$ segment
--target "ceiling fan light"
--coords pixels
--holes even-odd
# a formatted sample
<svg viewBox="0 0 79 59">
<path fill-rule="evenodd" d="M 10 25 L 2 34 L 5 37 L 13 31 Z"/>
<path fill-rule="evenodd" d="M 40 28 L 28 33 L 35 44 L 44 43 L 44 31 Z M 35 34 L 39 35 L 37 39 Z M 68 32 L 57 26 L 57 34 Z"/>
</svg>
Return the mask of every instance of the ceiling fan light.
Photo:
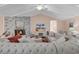
<svg viewBox="0 0 79 59">
<path fill-rule="evenodd" d="M 42 10 L 43 8 L 43 6 L 42 5 L 38 5 L 36 8 L 38 9 L 36 10 Z"/>
</svg>

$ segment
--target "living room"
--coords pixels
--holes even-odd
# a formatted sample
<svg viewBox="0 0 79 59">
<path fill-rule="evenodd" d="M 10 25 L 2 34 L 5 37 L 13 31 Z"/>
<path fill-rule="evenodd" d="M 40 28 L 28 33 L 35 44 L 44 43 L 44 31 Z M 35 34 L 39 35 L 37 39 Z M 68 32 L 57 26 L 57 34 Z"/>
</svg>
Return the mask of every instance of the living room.
<svg viewBox="0 0 79 59">
<path fill-rule="evenodd" d="M 73 9 L 71 12 L 70 9 L 71 9 L 76 8 L 77 10 L 79 9 L 75 7 L 72 5 L 50 5 L 52 4 L 48 5 L 42 5 L 36 4 L 38 5 L 30 4 L 32 5 L 27 4 L 29 5 L 23 4 L 25 5 L 20 4 L 16 5 L 15 3 L 15 5 L 11 4 L 12 5 L 1 5 L 1 9 L 0 10 L 1 14 L 0 19 L 0 42 L 1 46 L 0 53 L 37 53 L 37 54 L 40 53 L 49 53 L 47 54 L 52 53 L 79 53 L 78 46 L 77 46 L 79 42 L 78 37 L 79 39 L 79 18 L 78 13 L 77 11 L 77 15 L 74 14 L 75 13 Z M 66 7 L 69 10 L 68 12 L 67 10 L 66 12 Z M 5 47 L 7 48 L 5 51 Z M 61 12 L 63 11 L 64 13 Z M 73 8 L 71 7 L 73 6 Z M 70 12 L 70 14 L 67 13 L 69 13 Z M 71 15 L 72 11 L 73 15 L 72 13 Z M 28 49 L 27 47 L 28 45 Z M 20 51 L 19 49 L 20 47 Z M 63 52 L 62 50 L 63 48 Z M 72 49 L 73 48 L 75 49 Z M 17 52 L 16 51 L 17 49 Z"/>
</svg>

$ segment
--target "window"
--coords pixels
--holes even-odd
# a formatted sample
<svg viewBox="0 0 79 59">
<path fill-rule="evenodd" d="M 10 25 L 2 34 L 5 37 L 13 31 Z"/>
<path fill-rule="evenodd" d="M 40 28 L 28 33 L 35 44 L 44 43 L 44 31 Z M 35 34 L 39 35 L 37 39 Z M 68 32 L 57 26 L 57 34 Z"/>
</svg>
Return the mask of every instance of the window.
<svg viewBox="0 0 79 59">
<path fill-rule="evenodd" d="M 50 23 L 50 32 L 57 32 L 57 21 L 55 20 L 51 20 Z"/>
<path fill-rule="evenodd" d="M 4 30 L 4 17 L 0 17 L 0 36 L 3 34 Z"/>
</svg>

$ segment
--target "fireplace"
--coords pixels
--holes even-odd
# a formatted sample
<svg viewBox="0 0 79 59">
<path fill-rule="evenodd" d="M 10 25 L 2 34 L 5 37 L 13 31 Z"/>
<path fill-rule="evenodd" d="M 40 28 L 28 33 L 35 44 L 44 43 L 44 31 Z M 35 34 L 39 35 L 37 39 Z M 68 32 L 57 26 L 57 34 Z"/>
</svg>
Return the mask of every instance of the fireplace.
<svg viewBox="0 0 79 59">
<path fill-rule="evenodd" d="M 20 30 L 16 29 L 15 31 L 15 35 L 20 34 L 21 35 L 25 35 L 25 30 L 23 29 L 18 29 Z"/>
</svg>

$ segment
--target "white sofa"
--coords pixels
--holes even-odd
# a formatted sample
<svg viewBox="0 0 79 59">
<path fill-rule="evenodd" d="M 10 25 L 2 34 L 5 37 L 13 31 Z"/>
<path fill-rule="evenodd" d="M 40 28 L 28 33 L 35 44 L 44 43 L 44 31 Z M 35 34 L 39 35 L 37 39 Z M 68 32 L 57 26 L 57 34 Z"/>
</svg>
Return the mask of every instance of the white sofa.
<svg viewBox="0 0 79 59">
<path fill-rule="evenodd" d="M 29 42 L 22 43 L 24 42 L 18 43 L 10 43 L 8 40 L 4 39 L 0 39 L 0 54 L 69 54 L 74 53 L 72 54 L 79 53 L 79 43 L 78 39 L 72 37 L 69 41 L 66 42 L 64 38 L 65 37 L 61 37 L 60 39 L 55 40 L 55 37 L 53 41 L 53 39 L 51 40 L 52 42 L 47 43 L 43 43 L 39 42 L 39 43 L 32 41 L 30 41 L 30 38 L 28 38 L 25 40 Z M 24 38 L 22 41 L 23 41 L 26 39 Z"/>
<path fill-rule="evenodd" d="M 0 43 L 0 53 L 3 54 L 9 54 L 7 53 L 12 54 L 17 54 L 15 53 L 20 54 L 55 54 L 56 53 L 56 49 L 54 45 L 51 43 Z"/>
</svg>

